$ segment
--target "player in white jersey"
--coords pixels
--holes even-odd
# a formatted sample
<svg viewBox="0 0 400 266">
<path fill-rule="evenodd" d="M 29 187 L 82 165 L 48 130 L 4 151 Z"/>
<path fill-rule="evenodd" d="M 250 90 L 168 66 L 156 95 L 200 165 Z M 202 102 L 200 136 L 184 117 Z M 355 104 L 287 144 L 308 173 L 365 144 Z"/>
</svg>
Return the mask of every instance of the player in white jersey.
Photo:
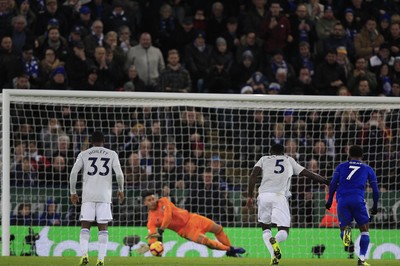
<svg viewBox="0 0 400 266">
<path fill-rule="evenodd" d="M 93 147 L 81 152 L 78 156 L 70 174 L 70 193 L 71 202 L 76 206 L 79 202 L 79 197 L 76 191 L 77 175 L 82 168 L 83 183 L 82 194 L 82 201 L 80 219 L 81 223 L 80 240 L 80 246 L 82 254 L 79 265 L 84 265 L 88 264 L 88 247 L 90 235 L 90 229 L 92 222 L 96 220 L 98 225 L 98 241 L 99 245 L 98 258 L 96 266 L 100 266 L 104 265 L 104 258 L 106 254 L 108 241 L 108 222 L 112 221 L 111 203 L 112 193 L 112 172 L 115 171 L 118 188 L 117 196 L 121 204 L 124 199 L 124 178 L 118 155 L 116 152 L 103 147 L 104 143 L 104 136 L 102 132 L 97 131 L 92 134 L 92 143 Z"/>
<path fill-rule="evenodd" d="M 271 265 L 278 265 L 281 257 L 281 251 L 278 243 L 286 240 L 288 236 L 290 224 L 290 213 L 288 199 L 291 195 L 290 190 L 292 175 L 306 176 L 320 183 L 328 185 L 328 181 L 319 175 L 309 171 L 299 164 L 291 157 L 284 154 L 284 146 L 277 144 L 272 146 L 270 150 L 271 155 L 261 157 L 254 167 L 249 179 L 247 205 L 249 209 L 253 208 L 253 198 L 256 181 L 260 173 L 262 173 L 262 179 L 257 200 L 258 210 L 258 220 L 261 224 L 263 232 L 263 240 L 271 255 Z M 273 238 L 271 231 L 271 224 L 276 224 L 278 228 L 277 234 Z"/>
</svg>

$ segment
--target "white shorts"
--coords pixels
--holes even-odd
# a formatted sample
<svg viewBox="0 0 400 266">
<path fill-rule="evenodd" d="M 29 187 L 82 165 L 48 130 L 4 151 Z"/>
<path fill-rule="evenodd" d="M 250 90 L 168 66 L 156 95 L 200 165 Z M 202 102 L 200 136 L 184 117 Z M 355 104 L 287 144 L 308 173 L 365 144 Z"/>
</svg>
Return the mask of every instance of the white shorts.
<svg viewBox="0 0 400 266">
<path fill-rule="evenodd" d="M 96 220 L 98 224 L 99 223 L 102 224 L 107 223 L 113 220 L 111 209 L 111 203 L 93 202 L 86 202 L 82 204 L 81 208 L 80 221 L 87 221 L 92 222 Z"/>
<path fill-rule="evenodd" d="M 258 209 L 258 221 L 264 224 L 270 224 L 272 223 L 278 225 L 276 226 L 290 227 L 291 218 L 290 214 L 289 205 L 287 199 L 283 194 L 273 193 L 260 193 L 257 199 Z"/>
</svg>

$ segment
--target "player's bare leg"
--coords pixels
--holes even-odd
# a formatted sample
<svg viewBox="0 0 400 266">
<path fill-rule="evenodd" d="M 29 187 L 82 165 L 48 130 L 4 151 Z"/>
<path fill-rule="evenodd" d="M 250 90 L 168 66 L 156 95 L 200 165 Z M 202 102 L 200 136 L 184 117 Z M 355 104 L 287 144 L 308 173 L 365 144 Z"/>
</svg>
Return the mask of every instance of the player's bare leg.
<svg viewBox="0 0 400 266">
<path fill-rule="evenodd" d="M 90 232 L 91 222 L 87 221 L 81 221 L 80 241 L 80 246 L 82 257 L 81 257 L 78 266 L 86 265 L 89 263 L 88 252 L 88 248 L 90 236 Z"/>
</svg>

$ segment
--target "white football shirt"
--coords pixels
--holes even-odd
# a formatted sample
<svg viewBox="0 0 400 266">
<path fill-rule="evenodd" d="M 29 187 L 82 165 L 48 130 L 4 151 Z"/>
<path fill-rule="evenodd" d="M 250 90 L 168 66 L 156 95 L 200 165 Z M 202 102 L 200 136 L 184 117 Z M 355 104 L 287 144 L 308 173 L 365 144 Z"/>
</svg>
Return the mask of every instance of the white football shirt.
<svg viewBox="0 0 400 266">
<path fill-rule="evenodd" d="M 117 177 L 119 190 L 123 191 L 123 174 L 118 155 L 115 151 L 102 147 L 96 146 L 79 153 L 75 163 L 71 171 L 70 180 L 70 186 L 71 194 L 76 194 L 76 180 L 78 172 L 83 168 L 82 176 L 83 178 L 82 199 L 82 203 L 87 202 L 96 202 L 111 203 L 112 191 L 112 171 L 114 171 Z"/>
<path fill-rule="evenodd" d="M 285 155 L 272 155 L 261 157 L 255 166 L 262 168 L 262 179 L 261 184 L 259 188 L 259 193 L 267 192 L 274 193 L 281 193 L 287 197 L 291 196 L 290 190 L 291 182 L 291 178 L 293 175 L 297 175 L 304 170 L 304 167 L 298 164 L 292 157 Z"/>
</svg>

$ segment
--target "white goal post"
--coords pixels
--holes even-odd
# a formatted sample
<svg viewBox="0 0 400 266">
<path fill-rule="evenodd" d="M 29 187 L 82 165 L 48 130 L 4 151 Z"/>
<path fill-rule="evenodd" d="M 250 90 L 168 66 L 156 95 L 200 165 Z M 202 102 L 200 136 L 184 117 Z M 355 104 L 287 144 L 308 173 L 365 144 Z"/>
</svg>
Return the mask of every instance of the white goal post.
<svg viewBox="0 0 400 266">
<path fill-rule="evenodd" d="M 286 151 L 306 167 L 330 178 L 336 164 L 346 159 L 346 146 L 357 143 L 363 147 L 366 161 L 376 169 L 384 201 L 380 203 L 380 214 L 372 222 L 371 227 L 378 230 L 399 229 L 400 208 L 396 201 L 400 196 L 400 179 L 395 176 L 400 173 L 400 98 L 390 97 L 297 96 L 289 95 L 192 94 L 168 93 L 66 91 L 38 90 L 14 90 L 4 89 L 2 95 L 2 183 L 1 214 L 2 256 L 10 256 L 10 237 L 12 227 L 27 226 L 13 220 L 18 213 L 17 207 L 21 200 L 31 204 L 32 210 L 39 217 L 43 211 L 50 196 L 58 202 L 63 227 L 76 226 L 72 221 L 67 221 L 66 215 L 70 210 L 69 202 L 61 202 L 61 196 L 69 192 L 64 179 L 49 179 L 61 176 L 53 165 L 57 157 L 63 157 L 67 170 L 79 150 L 87 147 L 90 133 L 99 128 L 105 133 L 108 147 L 117 149 L 127 178 L 126 188 L 132 195 L 128 196 L 126 204 L 115 208 L 116 214 L 113 225 L 117 229 L 131 226 L 144 227 L 146 215 L 140 203 L 140 192 L 151 189 L 160 194 L 166 193 L 175 200 L 176 205 L 211 217 L 228 228 L 228 235 L 239 245 L 263 244 L 261 229 L 250 234 L 245 230 L 257 228 L 256 210 L 247 210 L 244 206 L 247 193 L 247 178 L 252 168 L 262 154 L 267 154 L 270 144 L 279 143 L 285 145 Z M 335 220 L 324 220 L 328 215 L 323 207 L 326 194 L 324 187 L 293 177 L 293 196 L 291 200 L 292 222 L 294 229 L 288 239 L 292 245 L 292 257 L 302 257 L 304 252 L 310 253 L 311 247 L 324 243 L 332 246 L 330 257 L 344 257 Z M 373 249 L 369 257 L 380 258 L 383 249 L 400 259 L 400 234 L 395 230 L 390 240 L 385 239 L 386 234 L 371 234 L 371 241 L 380 245 L 381 249 Z M 209 196 L 202 176 L 210 170 L 217 194 Z M 248 256 L 263 257 L 268 253 L 264 246 L 248 248 L 254 252 Z M 24 158 L 29 158 L 29 166 L 35 173 L 26 180 L 19 180 L 27 174 L 23 169 Z M 192 175 L 186 172 L 186 163 L 193 163 L 198 170 Z M 140 162 L 139 172 L 134 172 L 128 165 L 136 159 Z M 59 146 L 62 139 L 67 139 L 68 149 L 64 154 Z M 173 160 L 175 172 L 168 173 L 167 160 Z M 86 132 L 80 135 L 74 130 L 79 127 L 85 127 Z M 301 238 L 310 235 L 313 230 L 317 234 L 304 242 Z M 117 137 L 113 135 L 119 123 L 122 129 Z M 150 151 L 148 155 L 142 152 L 147 144 Z M 368 192 L 367 205 L 371 205 L 371 196 Z M 209 199 L 216 195 L 222 198 L 217 201 Z M 47 225 L 38 219 L 36 226 Z M 24 201 L 23 195 L 32 195 Z M 328 243 L 332 238 L 337 244 Z M 23 149 L 22 154 L 17 154 L 19 149 Z M 70 230 L 76 235 L 78 230 Z M 83 122 L 80 126 L 74 123 Z"/>
</svg>

